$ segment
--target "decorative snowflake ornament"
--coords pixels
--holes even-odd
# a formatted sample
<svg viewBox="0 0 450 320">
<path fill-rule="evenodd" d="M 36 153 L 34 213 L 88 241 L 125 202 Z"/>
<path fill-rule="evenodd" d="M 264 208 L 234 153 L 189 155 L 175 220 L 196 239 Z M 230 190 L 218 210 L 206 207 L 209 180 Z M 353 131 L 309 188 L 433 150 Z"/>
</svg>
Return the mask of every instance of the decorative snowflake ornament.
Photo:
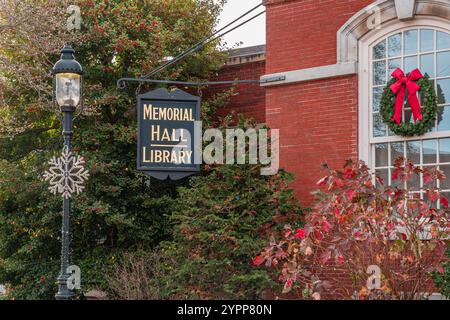
<svg viewBox="0 0 450 320">
<path fill-rule="evenodd" d="M 80 156 L 73 156 L 68 148 L 64 148 L 60 157 L 54 157 L 49 161 L 50 169 L 44 173 L 45 181 L 49 181 L 49 189 L 52 194 L 61 194 L 66 199 L 71 198 L 73 194 L 80 194 L 84 189 L 83 183 L 88 179 L 89 175 L 88 171 L 84 168 L 83 164 L 85 163 L 84 158 Z"/>
</svg>

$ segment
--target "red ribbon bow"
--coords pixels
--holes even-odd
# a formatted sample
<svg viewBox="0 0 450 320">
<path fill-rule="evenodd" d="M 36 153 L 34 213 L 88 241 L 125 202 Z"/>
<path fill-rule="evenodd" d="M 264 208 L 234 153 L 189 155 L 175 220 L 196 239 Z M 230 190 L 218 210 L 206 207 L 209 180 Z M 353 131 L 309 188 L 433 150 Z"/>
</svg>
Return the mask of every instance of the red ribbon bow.
<svg viewBox="0 0 450 320">
<path fill-rule="evenodd" d="M 415 121 L 423 119 L 420 109 L 420 104 L 416 93 L 420 90 L 420 86 L 416 82 L 414 82 L 424 77 L 418 69 L 414 70 L 406 77 L 403 71 L 399 67 L 391 74 L 395 78 L 399 80 L 393 84 L 392 84 L 390 88 L 394 94 L 396 94 L 395 112 L 392 120 L 400 125 L 402 118 L 402 111 L 406 90 L 408 91 L 408 101 L 414 116 Z"/>
</svg>

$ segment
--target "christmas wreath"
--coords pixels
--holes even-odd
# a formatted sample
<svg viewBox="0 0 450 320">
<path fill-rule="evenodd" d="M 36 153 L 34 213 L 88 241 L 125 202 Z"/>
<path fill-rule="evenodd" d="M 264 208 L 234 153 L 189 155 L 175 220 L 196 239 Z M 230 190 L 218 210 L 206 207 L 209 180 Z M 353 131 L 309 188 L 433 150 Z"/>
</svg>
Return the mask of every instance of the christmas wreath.
<svg viewBox="0 0 450 320">
<path fill-rule="evenodd" d="M 380 104 L 380 113 L 385 123 L 387 123 L 390 129 L 394 134 L 402 136 L 419 136 L 424 134 L 430 130 L 434 125 L 438 110 L 437 98 L 433 83 L 429 79 L 428 75 L 423 76 L 417 68 L 406 76 L 401 69 L 396 69 L 392 74 L 393 78 L 389 81 L 384 89 Z M 402 112 L 406 94 L 408 95 L 407 99 L 414 118 L 414 123 L 408 122 L 402 122 Z M 422 99 L 422 109 L 416 92 L 420 92 Z"/>
</svg>

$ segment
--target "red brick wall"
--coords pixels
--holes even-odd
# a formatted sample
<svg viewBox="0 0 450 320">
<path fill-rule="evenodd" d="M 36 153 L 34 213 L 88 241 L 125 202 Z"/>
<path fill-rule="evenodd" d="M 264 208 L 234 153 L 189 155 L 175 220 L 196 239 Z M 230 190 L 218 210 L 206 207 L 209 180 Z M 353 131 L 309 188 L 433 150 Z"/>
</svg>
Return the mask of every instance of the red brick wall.
<svg viewBox="0 0 450 320">
<path fill-rule="evenodd" d="M 236 86 L 236 93 L 232 96 L 229 104 L 223 109 L 219 110 L 219 115 L 223 116 L 228 113 L 234 111 L 243 115 L 248 118 L 254 118 L 259 123 L 265 123 L 266 119 L 265 118 L 265 89 L 257 84 L 240 84 Z M 257 61 L 243 64 L 226 66 L 222 67 L 217 76 L 213 79 L 214 81 L 245 80 L 259 80 L 261 76 L 265 74 L 265 61 Z M 218 86 L 214 88 L 214 92 L 221 91 L 228 89 L 231 86 Z"/>
<path fill-rule="evenodd" d="M 358 146 L 357 75 L 334 78 L 269 87 L 266 90 L 266 122 L 270 128 L 280 128 L 280 165 L 297 176 L 293 185 L 301 201 L 306 205 L 311 204 L 312 198 L 311 193 L 315 188 L 315 184 L 324 173 L 321 169 L 321 164 L 325 162 L 334 167 L 340 168 L 348 158 L 357 159 Z M 322 66 L 336 63 L 337 47 L 337 31 L 350 17 L 373 1 L 369 0 L 266 0 L 267 25 L 266 74 Z"/>
<path fill-rule="evenodd" d="M 280 165 L 297 176 L 293 186 L 303 203 L 310 204 L 312 199 L 311 193 L 316 187 L 316 182 L 325 174 L 320 164 L 327 163 L 331 166 L 340 168 L 346 159 L 350 158 L 357 159 L 357 80 L 355 76 L 321 80 L 285 86 L 267 88 L 267 122 L 270 128 L 280 128 Z"/>
<path fill-rule="evenodd" d="M 267 0 L 266 5 L 267 26 L 266 31 L 267 44 L 266 53 L 267 73 L 273 73 L 283 71 L 307 68 L 332 64 L 336 63 L 337 44 L 336 35 L 340 27 L 352 16 L 357 12 L 374 1 L 369 0 Z"/>
</svg>

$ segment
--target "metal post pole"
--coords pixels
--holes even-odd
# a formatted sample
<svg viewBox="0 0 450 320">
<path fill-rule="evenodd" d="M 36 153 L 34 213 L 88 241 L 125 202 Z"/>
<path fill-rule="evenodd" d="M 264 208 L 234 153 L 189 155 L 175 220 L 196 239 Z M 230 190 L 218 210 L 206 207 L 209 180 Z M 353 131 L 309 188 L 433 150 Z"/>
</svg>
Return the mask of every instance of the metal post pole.
<svg viewBox="0 0 450 320">
<path fill-rule="evenodd" d="M 71 240 L 70 235 L 70 199 L 65 197 L 63 199 L 62 228 L 62 239 L 61 262 L 61 267 L 60 274 L 57 279 L 58 285 L 58 293 L 54 296 L 58 300 L 69 300 L 73 297 L 73 293 L 67 288 L 67 281 L 70 276 L 66 271 L 70 264 L 70 244 Z M 72 124 L 73 114 L 75 110 L 75 107 L 70 106 L 66 106 L 61 108 L 63 115 L 63 127 L 64 147 L 70 151 L 72 135 L 73 137 Z"/>
</svg>

